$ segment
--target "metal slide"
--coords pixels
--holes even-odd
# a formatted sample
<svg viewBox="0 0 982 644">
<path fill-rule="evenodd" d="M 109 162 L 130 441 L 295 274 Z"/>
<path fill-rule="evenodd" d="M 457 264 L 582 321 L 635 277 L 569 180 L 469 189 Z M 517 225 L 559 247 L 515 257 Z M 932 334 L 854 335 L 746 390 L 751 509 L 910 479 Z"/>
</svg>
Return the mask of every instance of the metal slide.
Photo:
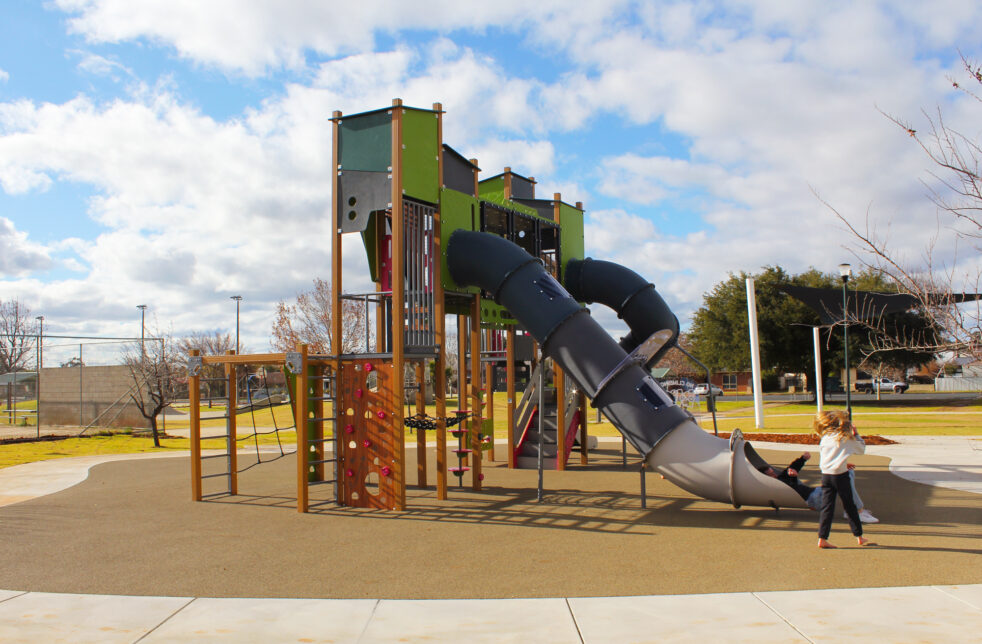
<svg viewBox="0 0 982 644">
<path fill-rule="evenodd" d="M 540 344 L 545 354 L 555 360 L 645 459 L 649 468 L 692 494 L 737 506 L 808 507 L 790 486 L 757 470 L 767 465 L 736 431 L 730 441 L 713 436 L 699 427 L 689 413 L 677 406 L 643 367 L 668 348 L 678 332 L 678 324 L 655 290 L 634 273 L 636 279 L 604 261 L 603 273 L 583 270 L 590 260 L 566 270 L 579 286 L 592 282 L 613 294 L 631 293 L 612 307 L 630 323 L 632 332 L 625 341 L 630 353 L 609 336 L 568 291 L 546 272 L 541 263 L 516 245 L 494 234 L 457 230 L 451 235 L 447 249 L 448 270 L 456 283 L 465 286 L 477 286 L 486 291 L 515 317 Z M 626 290 L 619 281 L 631 281 Z"/>
</svg>

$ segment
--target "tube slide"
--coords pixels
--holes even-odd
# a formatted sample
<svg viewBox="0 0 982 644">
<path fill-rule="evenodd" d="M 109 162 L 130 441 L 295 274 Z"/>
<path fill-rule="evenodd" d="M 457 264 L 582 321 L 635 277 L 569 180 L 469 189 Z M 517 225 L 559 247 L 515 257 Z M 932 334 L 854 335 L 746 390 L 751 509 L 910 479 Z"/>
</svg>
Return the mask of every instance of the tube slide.
<svg viewBox="0 0 982 644">
<path fill-rule="evenodd" d="M 678 407 L 643 367 L 675 339 L 670 330 L 656 330 L 647 338 L 638 338 L 636 334 L 653 328 L 632 306 L 629 297 L 636 294 L 639 302 L 648 301 L 649 305 L 633 304 L 642 311 L 653 302 L 652 294 L 661 300 L 656 291 L 640 284 L 610 284 L 607 288 L 613 293 L 632 292 L 619 301 L 626 320 L 629 314 L 633 322 L 631 344 L 638 342 L 630 354 L 609 336 L 579 303 L 544 269 L 541 263 L 515 244 L 492 234 L 459 230 L 451 235 L 447 249 L 448 268 L 456 284 L 481 287 L 514 316 L 542 346 L 543 353 L 558 363 L 634 447 L 645 456 L 648 466 L 688 492 L 712 500 L 740 505 L 783 507 L 808 507 L 791 487 L 758 471 L 766 464 L 736 431 L 729 442 L 704 432 L 687 412 Z M 588 285 L 596 278 L 591 273 L 584 277 L 581 264 L 577 280 Z M 659 317 L 654 324 L 661 327 L 665 317 Z M 602 275 L 596 285 L 601 288 L 605 280 Z"/>
</svg>

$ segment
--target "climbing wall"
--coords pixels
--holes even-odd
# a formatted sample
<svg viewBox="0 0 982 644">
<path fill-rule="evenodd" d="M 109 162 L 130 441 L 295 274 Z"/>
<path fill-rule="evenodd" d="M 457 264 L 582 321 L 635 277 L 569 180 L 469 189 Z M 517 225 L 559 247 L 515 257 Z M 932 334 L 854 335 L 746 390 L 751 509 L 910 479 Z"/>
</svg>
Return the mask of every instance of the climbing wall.
<svg viewBox="0 0 982 644">
<path fill-rule="evenodd" d="M 390 361 L 378 359 L 363 359 L 342 362 L 339 383 L 338 415 L 340 461 L 339 466 L 343 503 L 348 506 L 395 510 L 397 501 L 402 496 L 404 488 L 404 468 L 401 462 L 402 442 L 393 429 L 393 414 L 402 411 L 390 409 L 393 366 Z"/>
</svg>

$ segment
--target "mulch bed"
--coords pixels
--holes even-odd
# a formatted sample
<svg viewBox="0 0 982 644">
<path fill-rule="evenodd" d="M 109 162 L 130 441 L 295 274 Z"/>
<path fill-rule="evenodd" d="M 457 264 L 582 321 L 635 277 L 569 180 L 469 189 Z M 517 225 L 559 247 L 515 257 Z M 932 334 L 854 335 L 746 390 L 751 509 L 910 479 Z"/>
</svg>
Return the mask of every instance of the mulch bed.
<svg viewBox="0 0 982 644">
<path fill-rule="evenodd" d="M 753 441 L 815 445 L 819 444 L 820 439 L 817 435 L 811 434 L 790 434 L 768 433 L 743 433 L 744 440 Z M 868 435 L 863 437 L 864 442 L 868 445 L 890 445 L 897 444 L 897 442 L 877 435 Z M 731 432 L 721 432 L 717 435 L 722 438 L 730 438 Z"/>
</svg>

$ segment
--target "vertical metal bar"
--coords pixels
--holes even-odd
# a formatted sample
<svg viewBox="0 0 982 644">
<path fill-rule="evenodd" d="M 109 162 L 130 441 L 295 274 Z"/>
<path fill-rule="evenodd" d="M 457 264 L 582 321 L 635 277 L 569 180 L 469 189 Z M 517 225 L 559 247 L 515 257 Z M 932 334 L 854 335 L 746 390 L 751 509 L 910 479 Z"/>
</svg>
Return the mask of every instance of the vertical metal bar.
<svg viewBox="0 0 982 644">
<path fill-rule="evenodd" d="M 79 347 L 79 425 L 84 427 L 83 416 L 83 346 L 80 342 Z"/>
<path fill-rule="evenodd" d="M 237 420 L 236 416 L 237 400 L 237 371 L 235 363 L 226 363 L 227 395 L 227 436 L 228 472 L 229 495 L 237 495 Z M 235 355 L 235 351 L 228 351 L 227 355 Z"/>
<path fill-rule="evenodd" d="M 622 434 L 622 467 L 625 468 L 627 467 L 627 456 L 626 443 L 626 439 Z"/>
<path fill-rule="evenodd" d="M 307 458 L 308 446 L 306 430 L 307 426 L 309 398 L 308 393 L 309 384 L 307 362 L 308 348 L 306 344 L 301 344 L 299 348 L 300 358 L 299 373 L 295 373 L 295 425 L 297 441 L 297 512 L 306 513 L 309 508 L 309 488 L 307 474 Z"/>
<path fill-rule="evenodd" d="M 641 509 L 646 509 L 646 461 L 642 460 L 640 464 L 640 483 L 641 505 Z"/>
<path fill-rule="evenodd" d="M 470 447 L 474 450 L 472 468 L 472 490 L 479 491 L 482 487 L 482 456 L 480 436 L 483 424 L 480 359 L 480 295 L 476 294 L 471 305 L 470 326 L 471 378 L 471 404 L 472 418 Z"/>
<path fill-rule="evenodd" d="M 191 472 L 192 498 L 195 501 L 200 501 L 202 497 L 200 423 L 200 375 L 196 373 L 189 377 L 189 397 Z M 194 356 L 200 355 L 199 349 L 193 349 L 189 355 Z"/>
<path fill-rule="evenodd" d="M 508 468 L 516 468 L 515 442 L 516 438 L 515 427 L 516 423 L 515 418 L 516 409 L 515 394 L 515 349 L 516 335 L 514 326 L 509 326 L 506 339 L 506 392 L 507 408 Z"/>
<path fill-rule="evenodd" d="M 538 440 L 537 469 L 538 473 L 537 494 L 537 501 L 541 503 L 543 496 L 543 448 L 544 444 L 543 440 L 544 428 L 544 375 L 545 371 L 544 364 L 545 357 L 540 348 L 539 371 L 538 394 Z"/>
</svg>

